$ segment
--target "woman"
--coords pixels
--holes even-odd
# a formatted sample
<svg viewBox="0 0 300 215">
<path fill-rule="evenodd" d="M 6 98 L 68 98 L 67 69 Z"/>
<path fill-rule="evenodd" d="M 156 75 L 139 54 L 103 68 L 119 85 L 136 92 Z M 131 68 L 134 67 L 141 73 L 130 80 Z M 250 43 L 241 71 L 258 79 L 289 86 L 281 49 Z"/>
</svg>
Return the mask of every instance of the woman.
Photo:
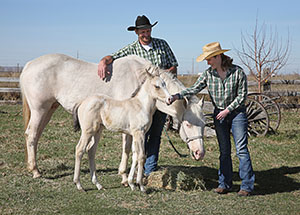
<svg viewBox="0 0 300 215">
<path fill-rule="evenodd" d="M 241 67 L 232 64 L 233 59 L 223 54 L 229 49 L 221 49 L 219 42 L 214 42 L 203 46 L 203 53 L 197 58 L 197 62 L 205 60 L 210 67 L 202 73 L 194 85 L 172 96 L 168 99 L 168 103 L 171 104 L 178 99 L 183 99 L 184 96 L 194 95 L 198 93 L 207 86 L 210 97 L 215 109 L 213 117 L 220 151 L 220 167 L 218 172 L 219 178 L 219 186 L 213 191 L 219 194 L 226 194 L 232 189 L 232 178 L 233 172 L 232 167 L 231 150 L 230 133 L 232 132 L 236 149 L 236 153 L 239 159 L 239 174 L 242 181 L 238 195 L 241 196 L 249 196 L 254 188 L 255 177 L 252 166 L 249 152 L 247 146 L 248 142 L 247 133 L 247 117 L 246 113 L 245 102 L 247 95 L 247 78 Z"/>
</svg>

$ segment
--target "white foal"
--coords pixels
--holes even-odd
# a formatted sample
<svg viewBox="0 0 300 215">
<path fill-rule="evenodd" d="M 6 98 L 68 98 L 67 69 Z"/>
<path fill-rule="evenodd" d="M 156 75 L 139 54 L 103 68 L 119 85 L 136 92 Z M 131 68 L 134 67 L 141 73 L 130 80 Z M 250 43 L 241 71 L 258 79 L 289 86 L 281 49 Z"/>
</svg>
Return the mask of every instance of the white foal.
<svg viewBox="0 0 300 215">
<path fill-rule="evenodd" d="M 169 93 L 163 80 L 158 76 L 153 76 L 148 73 L 144 82 L 136 91 L 131 98 L 121 101 L 109 97 L 104 95 L 97 95 L 89 97 L 86 99 L 74 109 L 73 115 L 75 128 L 80 126 L 82 133 L 79 142 L 76 147 L 74 178 L 74 182 L 79 190 L 83 190 L 83 189 L 80 183 L 80 165 L 82 157 L 85 151 L 88 151 L 90 170 L 92 181 L 100 191 L 102 187 L 97 180 L 95 164 L 95 154 L 101 133 L 104 127 L 110 130 L 125 133 L 132 136 L 132 164 L 128 178 L 128 183 L 133 191 L 135 187 L 133 180 L 136 167 L 138 165 L 137 173 L 137 177 L 136 181 L 139 186 L 141 191 L 145 191 L 142 181 L 143 173 L 143 168 L 145 160 L 145 155 L 144 142 L 145 134 L 151 126 L 153 115 L 156 109 L 156 101 L 159 100 L 165 102 L 169 95 Z M 95 141 L 91 141 L 93 137 Z"/>
</svg>

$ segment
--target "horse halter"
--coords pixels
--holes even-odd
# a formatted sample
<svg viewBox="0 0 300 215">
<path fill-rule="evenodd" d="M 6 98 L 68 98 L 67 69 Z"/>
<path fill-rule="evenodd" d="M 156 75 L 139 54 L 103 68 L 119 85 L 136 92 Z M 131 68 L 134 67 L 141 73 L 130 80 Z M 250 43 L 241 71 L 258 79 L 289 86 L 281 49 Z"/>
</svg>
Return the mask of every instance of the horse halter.
<svg viewBox="0 0 300 215">
<path fill-rule="evenodd" d="M 185 130 L 183 124 L 182 126 L 182 122 L 181 124 L 183 133 L 185 137 L 183 141 L 187 144 L 192 141 L 196 140 L 197 139 L 202 139 L 203 137 L 203 135 L 201 135 L 189 137 L 188 136 Z"/>
<path fill-rule="evenodd" d="M 182 128 L 183 134 L 185 137 L 183 141 L 186 143 L 188 150 L 189 148 L 190 154 L 191 156 L 195 158 L 194 152 L 193 154 L 192 151 L 189 146 L 189 142 L 194 141 L 192 140 L 202 139 L 203 137 L 203 135 L 194 136 L 192 137 L 188 137 L 188 136 L 185 130 L 183 124 L 182 126 L 182 122 L 181 124 Z"/>
</svg>

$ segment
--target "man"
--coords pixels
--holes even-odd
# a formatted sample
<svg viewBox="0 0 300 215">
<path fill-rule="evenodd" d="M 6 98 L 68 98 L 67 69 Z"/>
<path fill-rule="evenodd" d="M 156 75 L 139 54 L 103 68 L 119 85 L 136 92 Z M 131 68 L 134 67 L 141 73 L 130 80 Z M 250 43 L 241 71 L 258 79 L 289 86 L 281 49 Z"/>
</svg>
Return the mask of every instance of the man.
<svg viewBox="0 0 300 215">
<path fill-rule="evenodd" d="M 148 60 L 153 64 L 174 74 L 178 73 L 177 72 L 177 68 L 178 64 L 174 54 L 166 41 L 161 39 L 151 37 L 152 29 L 157 23 L 151 24 L 148 18 L 144 16 L 138 16 L 135 22 L 135 26 L 128 27 L 127 31 L 135 31 L 138 37 L 137 41 L 136 41 L 121 49 L 115 53 L 111 55 L 106 56 L 99 61 L 98 70 L 98 74 L 101 79 L 105 79 L 110 73 L 108 70 L 108 65 L 112 63 L 115 59 L 129 55 L 137 55 L 144 58 Z M 166 115 L 160 111 L 156 111 L 153 117 L 153 121 L 151 127 L 147 133 L 145 139 L 145 148 L 147 159 L 146 157 L 145 169 L 144 173 L 147 177 L 153 171 L 157 170 L 157 164 L 158 160 L 161 137 L 162 130 L 165 122 Z"/>
<path fill-rule="evenodd" d="M 233 172 L 232 167 L 230 133 L 232 132 L 236 148 L 236 153 L 239 160 L 239 174 L 242 181 L 240 189 L 238 193 L 239 196 L 249 196 L 254 188 L 255 175 L 253 171 L 249 152 L 247 146 L 248 142 L 247 135 L 247 124 L 248 122 L 246 113 L 245 102 L 247 95 L 247 78 L 243 70 L 239 66 L 232 64 L 232 59 L 223 53 L 230 50 L 222 49 L 218 42 L 214 42 L 203 46 L 203 52 L 197 59 L 198 63 L 200 61 L 206 60 L 210 68 L 203 72 L 193 86 L 180 92 L 180 93 L 173 95 L 168 99 L 169 105 L 178 99 L 183 99 L 184 96 L 192 95 L 196 94 L 207 86 L 210 97 L 215 109 L 213 117 L 220 151 L 220 166 L 218 174 L 219 176 L 219 186 L 214 191 L 219 194 L 226 194 L 232 189 L 232 178 Z"/>
</svg>

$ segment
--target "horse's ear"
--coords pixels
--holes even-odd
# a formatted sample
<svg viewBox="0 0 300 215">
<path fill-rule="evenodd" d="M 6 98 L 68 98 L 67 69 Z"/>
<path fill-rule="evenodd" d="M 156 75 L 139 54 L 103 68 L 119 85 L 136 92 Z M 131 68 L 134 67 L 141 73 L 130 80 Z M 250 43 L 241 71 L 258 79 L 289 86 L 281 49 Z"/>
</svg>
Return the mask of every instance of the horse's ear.
<svg viewBox="0 0 300 215">
<path fill-rule="evenodd" d="M 188 106 L 189 101 L 187 97 L 184 97 L 183 102 L 184 107 L 187 108 Z"/>
<path fill-rule="evenodd" d="M 151 64 L 147 66 L 145 70 L 147 70 L 145 71 L 149 73 L 153 76 L 159 76 L 160 74 L 159 69 L 160 68 L 154 65 Z"/>
<path fill-rule="evenodd" d="M 198 104 L 202 109 L 204 105 L 204 96 L 202 96 L 202 97 L 198 103 Z"/>
<path fill-rule="evenodd" d="M 147 75 L 147 77 L 153 77 L 154 76 L 153 71 L 153 67 L 155 67 L 151 64 L 145 67 L 145 71 Z"/>
<path fill-rule="evenodd" d="M 146 77 L 149 78 L 153 78 L 154 77 L 146 68 L 146 72 L 144 73 L 146 73 Z"/>
<path fill-rule="evenodd" d="M 155 70 L 154 75 L 156 76 L 160 76 L 161 73 L 159 67 L 155 66 Z"/>
</svg>

